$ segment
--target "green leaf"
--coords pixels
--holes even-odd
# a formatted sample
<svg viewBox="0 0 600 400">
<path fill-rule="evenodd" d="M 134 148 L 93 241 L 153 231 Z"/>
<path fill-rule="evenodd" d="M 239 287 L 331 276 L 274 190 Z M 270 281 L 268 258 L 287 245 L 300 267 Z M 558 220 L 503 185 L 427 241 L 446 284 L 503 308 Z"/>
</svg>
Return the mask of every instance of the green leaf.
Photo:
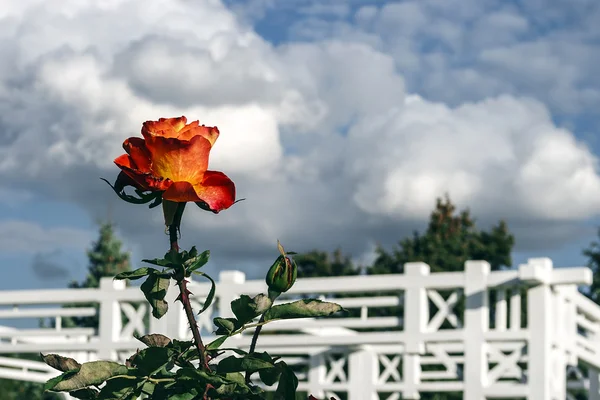
<svg viewBox="0 0 600 400">
<path fill-rule="evenodd" d="M 211 305 L 214 298 L 215 293 L 216 289 L 216 284 L 214 280 L 208 275 L 202 272 L 198 271 L 194 271 L 194 273 L 205 277 L 210 280 L 211 284 L 211 288 L 205 300 L 202 309 L 197 313 L 200 314 L 203 312 Z"/>
<path fill-rule="evenodd" d="M 242 295 L 237 299 L 231 302 L 231 308 L 240 323 L 241 324 L 245 324 L 251 321 L 256 317 L 262 314 L 272 306 L 272 301 L 265 294 L 259 294 L 252 298 L 246 295 Z"/>
<path fill-rule="evenodd" d="M 174 354 L 174 350 L 164 347 L 149 347 L 138 352 L 132 359 L 132 365 L 138 368 L 139 371 L 146 375 L 152 375 L 163 367 L 171 362 Z"/>
<path fill-rule="evenodd" d="M 259 376 L 261 380 L 265 385 L 270 386 L 271 386 L 278 382 L 279 378 L 281 374 L 281 370 L 278 368 L 274 368 L 270 369 L 264 369 L 257 371 L 259 372 Z"/>
<path fill-rule="evenodd" d="M 189 258 L 193 258 L 198 256 L 198 251 L 196 247 L 197 246 L 192 246 L 188 254 Z"/>
<path fill-rule="evenodd" d="M 136 194 L 138 194 L 139 198 L 129 195 L 124 191 L 124 187 L 130 184 L 123 181 L 131 178 L 123 178 L 124 174 L 125 173 L 121 172 L 118 177 L 116 182 L 114 186 L 104 178 L 99 178 L 106 182 L 121 199 L 127 202 L 134 204 L 144 204 L 154 200 L 154 201 L 150 206 L 150 208 L 155 207 L 157 202 L 159 205 L 161 200 L 157 200 L 157 198 L 161 198 L 163 192 L 151 192 L 145 195 L 142 191 L 136 190 Z"/>
<path fill-rule="evenodd" d="M 225 318 L 217 317 L 213 319 L 213 323 L 219 328 L 216 330 L 215 334 L 220 335 L 229 335 L 236 330 L 241 326 L 235 318 Z"/>
<path fill-rule="evenodd" d="M 279 377 L 281 374 L 281 368 L 279 368 L 280 364 L 275 364 L 274 360 L 266 351 L 261 353 L 253 353 L 253 356 L 276 366 L 276 368 L 264 369 L 258 370 L 260 378 L 266 385 L 270 386 L 274 384 L 278 381 Z M 252 373 L 255 371 L 249 371 Z"/>
<path fill-rule="evenodd" d="M 219 337 L 214 340 L 207 345 L 206 346 L 206 350 L 217 350 L 225 341 L 228 337 L 229 336 L 223 336 Z"/>
<path fill-rule="evenodd" d="M 311 317 L 316 317 L 327 316 L 342 310 L 341 306 L 337 304 L 314 299 L 305 299 L 297 301 L 274 306 L 267 311 L 264 315 L 264 322 L 281 319 L 289 319 Z"/>
<path fill-rule="evenodd" d="M 281 370 L 281 374 L 277 388 L 275 394 L 275 399 L 280 400 L 296 399 L 296 391 L 298 384 L 298 380 L 293 371 L 285 362 L 281 361 L 277 363 L 278 368 Z"/>
<path fill-rule="evenodd" d="M 80 369 L 66 372 L 61 375 L 46 382 L 44 389 L 55 391 L 71 391 L 84 388 L 93 385 L 98 385 L 110 378 L 119 375 L 127 374 L 128 370 L 126 366 L 110 361 L 94 361 L 82 364 Z"/>
<path fill-rule="evenodd" d="M 264 369 L 274 368 L 273 363 L 264 360 L 259 358 L 252 355 L 248 355 L 243 357 L 236 357 L 232 355 L 220 361 L 216 368 L 219 373 L 226 373 L 233 372 L 248 371 L 252 372 L 257 371 Z"/>
<path fill-rule="evenodd" d="M 98 390 L 93 389 L 89 388 L 85 388 L 69 392 L 69 395 L 72 397 L 83 400 L 93 400 L 98 398 L 98 394 L 99 394 Z"/>
<path fill-rule="evenodd" d="M 156 258 L 154 259 L 143 259 L 142 262 L 164 267 L 169 267 L 172 263 L 164 258 Z"/>
<path fill-rule="evenodd" d="M 189 274 L 202 267 L 208 262 L 210 255 L 210 251 L 206 250 L 199 255 L 192 255 L 192 252 L 196 249 L 193 247 L 188 256 L 191 257 L 184 262 L 184 266 L 189 276 Z"/>
<path fill-rule="evenodd" d="M 42 358 L 45 363 L 53 368 L 58 370 L 62 372 L 65 372 L 73 370 L 77 370 L 81 368 L 81 364 L 72 358 L 60 356 L 56 354 L 48 354 L 46 355 L 40 354 Z"/>
<path fill-rule="evenodd" d="M 118 378 L 109 379 L 99 393 L 98 400 L 135 400 L 139 395 L 141 387 L 144 382 L 144 378 L 135 378 L 133 379 L 121 377 L 116 377 Z"/>
<path fill-rule="evenodd" d="M 208 373 L 204 371 L 193 368 L 180 368 L 176 373 L 177 377 L 177 381 L 181 380 L 183 381 L 187 380 L 191 380 L 195 382 L 199 382 L 204 385 L 208 383 L 216 387 L 228 383 L 225 378 L 214 373 Z"/>
<path fill-rule="evenodd" d="M 197 392 L 195 391 L 193 392 L 185 393 L 173 394 L 168 397 L 169 400 L 192 400 L 198 398 L 197 396 Z M 157 398 L 161 398 L 163 397 L 159 397 Z"/>
<path fill-rule="evenodd" d="M 150 347 L 166 347 L 171 344 L 171 339 L 164 335 L 160 334 L 148 334 L 141 337 L 137 337 L 138 340 Z"/>
<path fill-rule="evenodd" d="M 146 280 L 140 287 L 152 308 L 152 315 L 159 320 L 168 310 L 168 303 L 164 300 L 170 283 L 170 279 L 162 277 L 160 273 L 151 273 Z"/>
<path fill-rule="evenodd" d="M 172 343 L 172 347 L 176 352 L 181 353 L 188 350 L 189 348 L 193 346 L 193 342 L 188 340 L 186 341 L 181 341 L 173 338 Z"/>
<path fill-rule="evenodd" d="M 231 383 L 221 385 L 216 391 L 220 395 L 227 395 L 229 396 L 237 394 L 245 394 L 250 392 L 250 388 L 246 385 L 244 375 L 238 372 L 231 373 L 226 373 L 224 378 Z"/>
<path fill-rule="evenodd" d="M 122 272 L 116 275 L 114 279 L 119 280 L 127 279 L 132 280 L 140 279 L 141 278 L 150 274 L 152 270 L 153 271 L 157 271 L 153 268 L 143 267 L 137 269 L 133 271 L 128 271 Z"/>
</svg>

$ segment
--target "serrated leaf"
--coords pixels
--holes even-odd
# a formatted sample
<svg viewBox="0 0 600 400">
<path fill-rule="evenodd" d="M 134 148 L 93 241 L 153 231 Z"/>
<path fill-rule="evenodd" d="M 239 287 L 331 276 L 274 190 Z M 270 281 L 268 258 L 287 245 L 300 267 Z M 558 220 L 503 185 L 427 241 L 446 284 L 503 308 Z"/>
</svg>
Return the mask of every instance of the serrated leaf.
<svg viewBox="0 0 600 400">
<path fill-rule="evenodd" d="M 98 394 L 99 394 L 98 390 L 93 389 L 89 388 L 85 388 L 69 392 L 69 395 L 72 397 L 83 400 L 93 400 L 98 398 Z"/>
<path fill-rule="evenodd" d="M 150 347 L 140 350 L 132 359 L 132 365 L 136 367 L 141 372 L 146 375 L 151 375 L 166 365 L 170 363 L 174 354 L 174 350 L 166 347 Z"/>
<path fill-rule="evenodd" d="M 62 372 L 65 372 L 79 369 L 82 365 L 72 358 L 60 356 L 56 354 L 46 354 L 48 355 L 39 354 L 45 363 L 53 368 L 58 370 Z"/>
<path fill-rule="evenodd" d="M 171 339 L 164 335 L 160 334 L 148 334 L 141 337 L 137 337 L 138 340 L 150 347 L 166 347 L 171 343 Z"/>
<path fill-rule="evenodd" d="M 188 275 L 193 272 L 202 267 L 208 262 L 210 255 L 210 251 L 206 250 L 200 254 L 192 256 L 190 251 L 189 257 L 191 257 L 184 262 L 184 266 Z M 191 250 L 195 250 L 194 246 Z"/>
<path fill-rule="evenodd" d="M 179 353 L 183 352 L 187 350 L 191 347 L 193 346 L 193 342 L 188 340 L 187 341 L 183 341 L 175 339 L 173 339 L 172 342 L 172 347 L 175 351 Z"/>
<path fill-rule="evenodd" d="M 276 366 L 276 368 L 264 369 L 258 370 L 260 378 L 266 385 L 270 386 L 276 383 L 281 373 L 281 368 L 277 367 L 278 364 L 275 364 L 274 359 L 266 351 L 261 353 L 253 353 L 253 356 Z M 249 371 L 252 373 L 255 371 Z"/>
<path fill-rule="evenodd" d="M 59 383 L 78 373 L 80 369 L 77 369 L 73 370 L 67 371 L 60 375 L 50 379 L 44 383 L 44 391 L 49 390 L 51 390 Z"/>
<path fill-rule="evenodd" d="M 231 302 L 231 308 L 238 320 L 242 325 L 252 321 L 256 317 L 262 314 L 270 308 L 273 302 L 264 294 L 259 294 L 252 298 L 246 295 L 241 295 L 240 298 L 236 299 Z"/>
<path fill-rule="evenodd" d="M 219 328 L 216 330 L 215 334 L 220 335 L 229 335 L 239 327 L 237 319 L 233 318 L 225 318 L 217 317 L 213 319 L 213 323 Z"/>
<path fill-rule="evenodd" d="M 132 280 L 134 280 L 139 279 L 148 275 L 152 272 L 150 271 L 156 271 L 156 269 L 152 268 L 145 267 L 141 267 L 133 271 L 128 271 L 122 272 L 116 275 L 114 279 L 119 280 L 127 279 Z"/>
<path fill-rule="evenodd" d="M 211 342 L 207 345 L 206 346 L 206 350 L 217 350 L 225 341 L 228 337 L 229 336 L 220 336 Z"/>
<path fill-rule="evenodd" d="M 208 373 L 204 371 L 193 368 L 180 368 L 176 373 L 178 382 L 181 378 L 181 380 L 191 380 L 195 382 L 199 382 L 203 384 L 209 383 L 214 386 L 217 387 L 223 384 L 229 383 L 225 378 L 214 373 Z"/>
<path fill-rule="evenodd" d="M 72 391 L 94 385 L 98 385 L 110 378 L 119 375 L 127 374 L 128 370 L 126 366 L 110 361 L 94 361 L 82 364 L 80 369 L 66 372 L 59 376 L 48 381 L 44 387 L 45 390 L 60 391 Z"/>
<path fill-rule="evenodd" d="M 141 378 L 132 379 L 128 378 L 119 377 L 108 380 L 98 395 L 98 400 L 135 400 L 139 395 L 141 387 L 145 379 Z"/>
<path fill-rule="evenodd" d="M 163 258 L 157 258 L 153 259 L 143 259 L 142 262 L 164 267 L 168 267 L 171 263 L 171 262 Z"/>
<path fill-rule="evenodd" d="M 208 275 L 202 272 L 198 271 L 194 271 L 195 274 L 203 276 L 210 280 L 211 284 L 211 288 L 205 300 L 202 309 L 197 313 L 200 314 L 203 312 L 211 305 L 215 295 L 216 289 L 216 284 L 214 280 Z"/>
<path fill-rule="evenodd" d="M 197 246 L 192 246 L 188 254 L 189 257 L 192 258 L 198 256 L 198 251 L 196 247 Z"/>
<path fill-rule="evenodd" d="M 298 384 L 298 380 L 293 371 L 285 362 L 281 361 L 276 365 L 281 371 L 281 375 L 279 381 L 275 394 L 275 400 L 287 400 L 296 398 L 296 391 Z"/>
<path fill-rule="evenodd" d="M 268 386 L 271 386 L 278 382 L 278 380 L 281 374 L 281 370 L 277 368 L 272 368 L 270 369 L 263 369 L 258 371 L 259 375 L 260 378 L 263 383 Z"/>
<path fill-rule="evenodd" d="M 219 373 L 223 373 L 247 371 L 253 372 L 258 371 L 262 369 L 268 369 L 274 367 L 273 363 L 260 359 L 260 358 L 249 355 L 242 357 L 236 357 L 232 355 L 220 361 L 217 366 L 217 370 Z"/>
<path fill-rule="evenodd" d="M 152 315 L 159 320 L 168 310 L 168 304 L 164 299 L 167 293 L 168 288 L 170 284 L 170 279 L 162 277 L 160 273 L 151 273 L 140 287 L 152 308 Z"/>
<path fill-rule="evenodd" d="M 274 306 L 267 311 L 264 315 L 264 322 L 269 321 L 283 319 L 289 319 L 311 317 L 317 317 L 328 316 L 342 310 L 341 306 L 337 304 L 314 299 L 304 299 L 298 301 Z"/>
<path fill-rule="evenodd" d="M 168 399 L 171 400 L 192 400 L 197 398 L 197 392 L 193 391 L 195 392 L 183 393 L 169 395 Z"/>
</svg>

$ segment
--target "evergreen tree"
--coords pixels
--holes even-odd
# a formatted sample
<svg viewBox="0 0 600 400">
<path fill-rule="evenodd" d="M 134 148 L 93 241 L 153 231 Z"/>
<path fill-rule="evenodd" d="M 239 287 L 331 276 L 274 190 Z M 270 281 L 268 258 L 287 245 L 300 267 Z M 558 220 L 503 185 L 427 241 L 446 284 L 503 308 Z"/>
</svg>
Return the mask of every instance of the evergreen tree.
<svg viewBox="0 0 600 400">
<path fill-rule="evenodd" d="M 340 276 L 355 275 L 359 274 L 359 269 L 354 265 L 349 257 L 343 255 L 341 250 L 337 248 L 331 255 L 326 252 L 315 250 L 307 253 L 295 255 L 294 258 L 298 267 L 298 276 L 302 278 L 329 276 Z"/>
<path fill-rule="evenodd" d="M 368 268 L 368 274 L 402 273 L 404 263 L 419 261 L 429 264 L 432 272 L 439 272 L 462 271 L 466 260 L 484 260 L 490 262 L 492 270 L 498 270 L 512 265 L 511 252 L 514 242 L 514 236 L 509 233 L 505 222 L 501 221 L 488 232 L 476 230 L 475 221 L 471 216 L 469 210 L 464 210 L 459 215 L 455 214 L 456 208 L 447 196 L 444 200 L 437 198 L 436 207 L 431 215 L 428 227 L 424 234 L 414 232 L 412 237 L 400 241 L 399 246 L 389 253 L 379 246 L 377 250 L 377 257 L 372 267 Z"/>
<path fill-rule="evenodd" d="M 588 293 L 585 294 L 592 300 L 598 304 L 600 304 L 600 242 L 596 241 L 590 242 L 590 246 L 582 252 L 588 258 L 587 265 L 593 272 L 593 281 Z M 600 228 L 598 231 L 598 235 L 600 238 Z"/>
<path fill-rule="evenodd" d="M 115 236 L 113 223 L 106 222 L 100 225 L 98 240 L 92 244 L 92 248 L 86 252 L 89 260 L 88 269 L 88 273 L 84 281 L 80 282 L 70 282 L 69 288 L 99 288 L 101 277 L 113 277 L 119 273 L 130 270 L 130 253 L 122 251 L 122 242 Z M 88 327 L 97 328 L 99 319 L 97 313 L 95 316 L 85 317 L 74 317 L 63 320 L 63 325 L 66 326 Z M 90 304 L 89 306 L 93 306 L 97 308 L 97 304 Z"/>
</svg>

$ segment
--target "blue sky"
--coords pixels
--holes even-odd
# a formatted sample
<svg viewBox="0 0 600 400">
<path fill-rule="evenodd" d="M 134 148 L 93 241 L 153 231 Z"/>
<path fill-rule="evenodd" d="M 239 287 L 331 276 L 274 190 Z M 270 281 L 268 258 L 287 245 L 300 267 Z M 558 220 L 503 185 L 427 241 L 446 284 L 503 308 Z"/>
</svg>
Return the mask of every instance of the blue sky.
<svg viewBox="0 0 600 400">
<path fill-rule="evenodd" d="M 115 178 L 118 171 L 111 161 L 122 152 L 122 140 L 139 134 L 142 121 L 180 115 L 219 127 L 221 134 L 211 156 L 211 168 L 225 171 L 236 183 L 239 196 L 248 199 L 217 215 L 189 209 L 182 230 L 182 245 L 212 249 L 211 271 L 240 268 L 257 277 L 276 254 L 276 238 L 295 251 L 341 248 L 360 262 L 370 262 L 377 242 L 387 248 L 414 229 L 423 229 L 436 197 L 448 192 L 460 209 L 469 207 L 483 229 L 504 217 L 517 238 L 515 265 L 533 256 L 550 256 L 558 266 L 583 265 L 582 249 L 595 239 L 600 220 L 600 171 L 598 167 L 600 112 L 600 3 L 593 0 L 560 1 L 440 0 L 404 1 L 339 0 L 162 1 L 150 6 L 142 0 L 118 0 L 88 4 L 66 0 L 8 1 L 0 9 L 0 175 L 0 262 L 12 277 L 0 281 L 0 289 L 58 287 L 85 276 L 85 250 L 96 237 L 96 222 L 111 214 L 134 260 L 162 255 L 166 244 L 160 211 L 122 203 L 98 177 Z"/>
</svg>

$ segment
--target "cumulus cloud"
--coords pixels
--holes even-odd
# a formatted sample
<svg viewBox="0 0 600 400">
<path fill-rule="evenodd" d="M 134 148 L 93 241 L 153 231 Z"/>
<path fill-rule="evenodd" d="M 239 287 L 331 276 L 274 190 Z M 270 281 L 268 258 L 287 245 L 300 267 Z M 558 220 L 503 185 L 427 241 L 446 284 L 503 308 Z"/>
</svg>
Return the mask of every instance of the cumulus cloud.
<svg viewBox="0 0 600 400">
<path fill-rule="evenodd" d="M 421 94 L 430 99 L 458 105 L 465 101 L 478 101 L 490 96 L 509 94 L 534 97 L 548 105 L 553 112 L 570 119 L 582 114 L 595 118 L 600 101 L 600 80 L 594 70 L 600 59 L 599 36 L 600 3 L 590 0 L 585 0 L 572 4 L 565 2 L 556 2 L 551 5 L 539 1 L 529 0 L 513 4 L 498 0 L 476 1 L 460 1 L 415 0 L 372 4 L 356 3 L 349 18 L 339 18 L 332 22 L 322 18 L 298 18 L 288 30 L 298 40 L 318 41 L 328 38 L 369 43 L 392 55 L 398 68 L 406 78 L 409 90 Z"/>
<path fill-rule="evenodd" d="M 35 1 L 15 3 L 0 14 L 0 50 L 12 67 L 0 69 L 0 174 L 6 187 L 42 192 L 58 200 L 75 202 L 95 217 L 104 215 L 107 203 L 116 197 L 97 177 L 116 177 L 117 171 L 111 160 L 120 154 L 123 139 L 138 134 L 144 120 L 183 115 L 220 128 L 221 135 L 211 155 L 211 169 L 222 169 L 236 182 L 239 196 L 248 199 L 217 216 L 189 207 L 182 229 L 184 246 L 198 245 L 211 249 L 219 263 L 235 269 L 276 256 L 274 242 L 278 238 L 296 251 L 340 246 L 359 258 L 370 256 L 374 243 L 390 244 L 424 222 L 438 196 L 448 192 L 460 207 L 470 207 L 484 223 L 506 218 L 517 226 L 551 223 L 566 225 L 599 214 L 600 182 L 595 155 L 569 131 L 556 126 L 549 107 L 538 99 L 510 94 L 496 95 L 502 87 L 482 76 L 477 68 L 455 76 L 470 84 L 484 83 L 479 100 L 446 104 L 443 96 L 407 95 L 414 70 L 402 74 L 401 61 L 416 67 L 445 64 L 444 58 L 399 57 L 408 47 L 391 48 L 392 29 L 405 29 L 397 36 L 412 39 L 439 9 L 407 2 L 404 11 L 415 17 L 409 25 L 387 20 L 407 13 L 384 13 L 380 8 L 362 8 L 354 14 L 365 35 L 355 40 L 335 38 L 274 46 L 261 37 L 219 2 L 168 1 L 158 8 L 140 0 L 124 0 L 91 4 L 58 0 L 51 5 Z M 147 256 L 161 256 L 155 249 L 164 247 L 161 212 L 118 202 L 113 213 L 128 243 Z M 22 222 L 8 221 L 0 225 L 11 248 L 26 238 L 10 232 L 25 232 L 45 250 L 55 247 L 54 238 L 69 235 L 83 248 L 91 239 L 77 230 L 45 231 Z M 479 25 L 511 28 L 498 43 L 504 46 L 529 26 L 513 12 L 497 12 Z M 455 20 L 431 29 L 432 38 L 458 51 L 463 33 Z M 480 18 L 480 6 L 456 8 L 458 20 Z M 524 229 L 516 233 L 521 247 L 541 235 Z M 305 9 L 307 14 L 347 15 L 345 10 Z M 391 31 L 374 33 L 377 26 Z"/>
</svg>

